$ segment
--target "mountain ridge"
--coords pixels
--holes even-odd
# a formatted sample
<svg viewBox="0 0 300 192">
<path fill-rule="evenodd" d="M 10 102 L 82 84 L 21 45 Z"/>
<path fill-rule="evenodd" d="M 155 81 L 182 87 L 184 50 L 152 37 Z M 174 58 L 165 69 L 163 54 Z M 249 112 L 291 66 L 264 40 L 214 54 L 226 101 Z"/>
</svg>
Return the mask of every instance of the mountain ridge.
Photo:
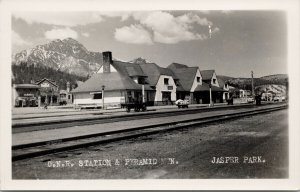
<svg viewBox="0 0 300 192">
<path fill-rule="evenodd" d="M 20 65 L 20 63 L 25 62 L 29 65 L 33 65 L 35 66 L 40 65 L 44 66 L 64 72 L 79 76 L 85 77 L 94 73 L 102 66 L 102 53 L 89 51 L 80 43 L 76 40 L 71 38 L 67 38 L 62 40 L 58 39 L 54 40 L 42 45 L 38 45 L 31 49 L 22 51 L 13 55 L 12 62 L 16 65 Z"/>
</svg>

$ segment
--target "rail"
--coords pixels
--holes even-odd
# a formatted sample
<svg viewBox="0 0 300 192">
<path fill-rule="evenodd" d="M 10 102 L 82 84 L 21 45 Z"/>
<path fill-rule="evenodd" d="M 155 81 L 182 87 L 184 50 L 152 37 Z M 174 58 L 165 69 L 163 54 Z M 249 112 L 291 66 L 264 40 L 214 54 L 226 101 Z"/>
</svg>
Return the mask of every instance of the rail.
<svg viewBox="0 0 300 192">
<path fill-rule="evenodd" d="M 21 145 L 12 146 L 12 161 L 16 161 L 50 154 L 63 152 L 76 149 L 83 148 L 90 146 L 113 142 L 144 136 L 150 135 L 173 130 L 193 127 L 209 123 L 212 123 L 229 120 L 242 117 L 255 115 L 263 113 L 266 113 L 278 110 L 286 109 L 287 105 L 282 106 L 278 106 L 264 109 L 257 109 L 241 112 L 235 112 L 227 114 L 205 117 L 201 117 L 193 119 L 177 121 L 169 123 L 162 123 L 139 127 L 137 127 L 121 130 L 113 131 L 109 131 L 104 133 L 90 134 L 73 137 L 66 138 L 62 138 L 57 140 L 52 140 L 27 144 Z"/>
</svg>

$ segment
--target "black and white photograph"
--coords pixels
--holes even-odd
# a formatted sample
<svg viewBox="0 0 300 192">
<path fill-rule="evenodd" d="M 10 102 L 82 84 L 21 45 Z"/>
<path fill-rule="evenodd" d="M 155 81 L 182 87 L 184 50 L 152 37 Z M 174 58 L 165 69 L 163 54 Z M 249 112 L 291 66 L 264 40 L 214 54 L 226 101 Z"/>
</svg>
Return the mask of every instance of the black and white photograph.
<svg viewBox="0 0 300 192">
<path fill-rule="evenodd" d="M 271 180 L 292 180 L 299 175 L 294 173 L 299 167 L 294 165 L 294 160 L 299 157 L 299 136 L 295 126 L 299 122 L 290 122 L 298 111 L 290 111 L 300 106 L 295 102 L 294 76 L 299 74 L 298 68 L 291 70 L 296 63 L 291 64 L 291 55 L 290 36 L 291 14 L 285 6 L 281 9 L 199 9 L 200 4 L 194 8 L 192 4 L 187 8 L 160 8 L 138 9 L 129 3 L 124 10 L 120 5 L 114 9 L 98 7 L 94 9 L 80 8 L 81 2 L 76 9 L 62 8 L 54 9 L 58 4 L 55 0 L 52 6 L 32 9 L 20 8 L 11 10 L 5 18 L 9 22 L 10 43 L 7 47 L 9 61 L 0 65 L 7 70 L 5 84 L 11 91 L 3 90 L 1 100 L 7 107 L 5 132 L 7 157 L 10 174 L 5 175 L 14 182 L 72 181 L 76 182 L 87 181 L 103 182 L 110 181 L 151 182 L 186 181 L 206 180 L 211 182 L 215 179 L 225 181 L 238 179 L 242 182 Z M 193 186 L 199 190 L 202 186 Z M 66 0 L 64 5 L 72 2 Z M 284 188 L 291 186 L 285 183 Z M 101 1 L 96 2 L 101 6 Z"/>
</svg>

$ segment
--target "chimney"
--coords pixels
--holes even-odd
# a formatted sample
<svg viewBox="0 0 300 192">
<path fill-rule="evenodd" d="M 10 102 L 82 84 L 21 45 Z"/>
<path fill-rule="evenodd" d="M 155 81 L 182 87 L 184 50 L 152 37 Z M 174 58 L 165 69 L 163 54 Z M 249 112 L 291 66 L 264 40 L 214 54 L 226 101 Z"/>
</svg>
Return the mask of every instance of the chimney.
<svg viewBox="0 0 300 192">
<path fill-rule="evenodd" d="M 102 52 L 103 60 L 103 73 L 108 73 L 112 72 L 110 70 L 110 64 L 112 64 L 112 53 L 109 51 L 105 51 L 107 52 Z"/>
<path fill-rule="evenodd" d="M 67 87 L 66 90 L 69 94 L 70 90 L 70 82 L 67 82 L 66 87 Z"/>
</svg>

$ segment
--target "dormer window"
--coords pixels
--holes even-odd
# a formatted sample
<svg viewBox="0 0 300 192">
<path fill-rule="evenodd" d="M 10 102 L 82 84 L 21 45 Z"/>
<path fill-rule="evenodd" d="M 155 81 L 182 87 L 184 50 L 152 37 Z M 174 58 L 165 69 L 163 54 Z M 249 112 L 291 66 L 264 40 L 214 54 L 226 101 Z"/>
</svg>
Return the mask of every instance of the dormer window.
<svg viewBox="0 0 300 192">
<path fill-rule="evenodd" d="M 145 84 L 145 79 L 143 78 L 138 78 L 138 84 Z"/>
<path fill-rule="evenodd" d="M 200 77 L 197 77 L 197 82 L 200 83 Z"/>
<path fill-rule="evenodd" d="M 213 79 L 213 84 L 216 84 L 216 79 Z"/>
<path fill-rule="evenodd" d="M 169 78 L 164 78 L 164 85 L 169 85 Z"/>
</svg>

